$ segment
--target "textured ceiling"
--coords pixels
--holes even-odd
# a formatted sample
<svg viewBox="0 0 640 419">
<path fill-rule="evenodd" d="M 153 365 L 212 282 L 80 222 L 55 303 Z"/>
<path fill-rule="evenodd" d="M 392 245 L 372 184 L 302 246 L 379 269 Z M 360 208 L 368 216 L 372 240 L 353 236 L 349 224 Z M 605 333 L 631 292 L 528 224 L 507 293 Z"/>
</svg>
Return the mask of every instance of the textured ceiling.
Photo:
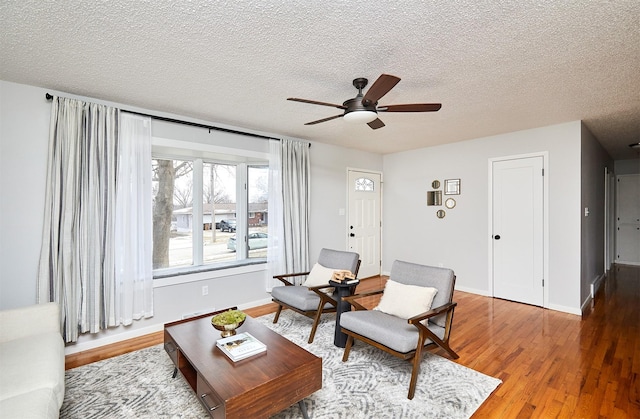
<svg viewBox="0 0 640 419">
<path fill-rule="evenodd" d="M 640 1 L 532 0 L 401 1 L 327 0 L 317 3 L 305 0 L 193 1 L 81 1 L 3 0 L 0 5 L 0 79 L 42 87 L 245 128 L 382 153 L 413 149 L 581 119 L 615 159 L 638 158 L 627 144 L 640 141 Z M 292 96 L 339 104 L 357 94 L 351 79 L 364 76 L 372 82 L 382 73 L 397 75 L 403 79 L 379 104 L 442 102 L 440 112 L 416 114 L 390 113 L 380 114 L 387 127 L 375 131 L 364 125 L 351 125 L 340 119 L 307 127 L 303 123 L 341 113 L 337 109 L 285 101 Z"/>
</svg>

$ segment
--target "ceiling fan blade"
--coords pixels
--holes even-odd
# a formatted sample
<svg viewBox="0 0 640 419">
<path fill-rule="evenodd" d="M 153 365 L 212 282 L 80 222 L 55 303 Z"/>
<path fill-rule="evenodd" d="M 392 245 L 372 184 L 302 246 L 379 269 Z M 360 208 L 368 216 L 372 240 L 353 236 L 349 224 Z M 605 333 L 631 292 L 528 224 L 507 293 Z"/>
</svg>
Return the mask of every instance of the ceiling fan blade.
<svg viewBox="0 0 640 419">
<path fill-rule="evenodd" d="M 401 79 L 395 76 L 386 74 L 382 74 L 373 84 L 368 90 L 364 96 L 362 100 L 363 105 L 368 106 L 368 105 L 377 103 L 379 99 L 388 93 Z"/>
<path fill-rule="evenodd" d="M 304 124 L 305 125 L 312 125 L 324 122 L 338 118 L 343 116 L 343 114 L 339 114 L 341 115 L 337 115 L 329 117 L 314 121 L 309 122 Z"/>
<path fill-rule="evenodd" d="M 318 105 L 334 107 L 340 109 L 346 109 L 346 106 L 324 102 L 317 101 L 298 98 L 287 98 L 287 100 L 305 103 Z"/>
<path fill-rule="evenodd" d="M 378 129 L 383 127 L 386 125 L 378 118 L 376 118 L 376 119 L 368 123 L 367 124 L 373 129 Z"/>
<path fill-rule="evenodd" d="M 439 103 L 424 103 L 420 104 L 403 104 L 397 105 L 379 106 L 376 111 L 383 112 L 434 112 L 440 110 L 442 105 Z"/>
</svg>

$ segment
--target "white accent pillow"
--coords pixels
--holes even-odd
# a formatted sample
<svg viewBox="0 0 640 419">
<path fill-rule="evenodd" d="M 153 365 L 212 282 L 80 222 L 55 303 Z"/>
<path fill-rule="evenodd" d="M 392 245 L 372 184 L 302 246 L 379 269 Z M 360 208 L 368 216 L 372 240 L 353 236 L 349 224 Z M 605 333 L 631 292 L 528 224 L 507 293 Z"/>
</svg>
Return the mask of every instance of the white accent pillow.
<svg viewBox="0 0 640 419">
<path fill-rule="evenodd" d="M 378 306 L 373 309 L 402 318 L 407 319 L 430 310 L 434 298 L 437 292 L 436 288 L 402 284 L 396 281 L 388 280 L 385 286 L 384 292 Z"/>
<path fill-rule="evenodd" d="M 308 287 L 312 287 L 324 285 L 328 285 L 329 279 L 330 281 L 335 270 L 331 268 L 327 268 L 323 266 L 318 263 L 316 263 L 311 270 L 302 286 Z"/>
</svg>

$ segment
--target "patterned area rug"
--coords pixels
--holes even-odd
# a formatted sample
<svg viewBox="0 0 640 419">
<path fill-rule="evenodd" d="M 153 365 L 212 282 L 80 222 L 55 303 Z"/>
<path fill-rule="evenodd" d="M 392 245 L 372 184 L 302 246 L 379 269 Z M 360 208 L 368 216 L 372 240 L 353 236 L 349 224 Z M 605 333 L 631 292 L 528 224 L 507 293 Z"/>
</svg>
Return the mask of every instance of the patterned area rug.
<svg viewBox="0 0 640 419">
<path fill-rule="evenodd" d="M 436 355 L 426 353 L 423 357 L 414 400 L 407 400 L 411 364 L 357 341 L 346 364 L 342 362 L 343 349 L 333 346 L 334 315 L 324 315 L 313 344 L 306 344 L 312 320 L 287 310 L 282 313 L 278 324 L 272 324 L 273 314 L 260 317 L 258 321 L 323 359 L 323 388 L 304 400 L 312 419 L 331 418 L 469 418 L 500 383 L 500 380 L 482 374 Z M 208 418 L 207 414 L 196 399 L 193 392 L 180 375 L 172 380 L 173 365 L 160 345 L 66 371 L 66 391 L 60 418 Z M 279 419 L 303 417 L 297 404 L 274 416 Z"/>
</svg>

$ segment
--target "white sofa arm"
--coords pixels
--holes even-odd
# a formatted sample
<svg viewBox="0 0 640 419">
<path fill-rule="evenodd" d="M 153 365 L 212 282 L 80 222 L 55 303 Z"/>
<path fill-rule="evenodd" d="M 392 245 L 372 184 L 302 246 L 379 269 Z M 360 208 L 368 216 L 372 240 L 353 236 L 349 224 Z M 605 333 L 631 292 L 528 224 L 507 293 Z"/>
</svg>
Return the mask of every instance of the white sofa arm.
<svg viewBox="0 0 640 419">
<path fill-rule="evenodd" d="M 48 332 L 56 332 L 60 333 L 60 313 L 58 303 L 52 302 L 49 303 L 39 304 L 15 309 L 0 311 L 0 342 L 4 342 L 36 334 Z"/>
</svg>

